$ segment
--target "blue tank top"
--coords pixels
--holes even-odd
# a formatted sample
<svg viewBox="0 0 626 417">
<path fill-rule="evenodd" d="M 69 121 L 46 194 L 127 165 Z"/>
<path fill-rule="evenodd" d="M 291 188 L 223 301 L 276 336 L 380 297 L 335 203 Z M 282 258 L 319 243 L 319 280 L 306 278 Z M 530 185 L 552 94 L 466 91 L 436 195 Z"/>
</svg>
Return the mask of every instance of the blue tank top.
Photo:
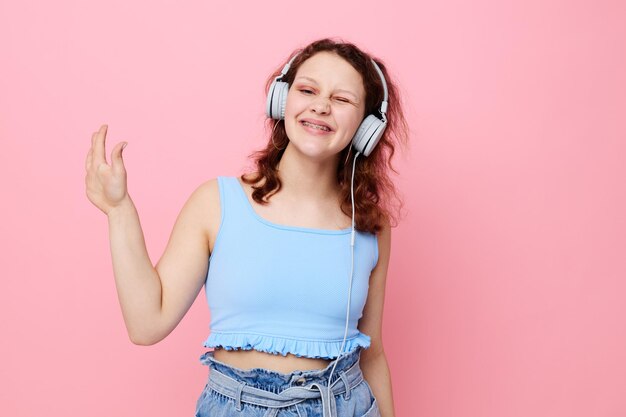
<svg viewBox="0 0 626 417">
<path fill-rule="evenodd" d="M 333 359 L 337 357 L 344 337 L 351 266 L 351 228 L 332 230 L 299 227 L 276 224 L 261 217 L 256 213 L 237 177 L 220 177 L 218 179 L 221 213 L 221 221 L 213 250 L 209 258 L 209 267 L 205 285 L 205 292 L 211 316 L 209 337 L 204 343 L 205 347 L 222 347 L 227 350 L 240 349 L 248 350 L 252 349 L 286 356 L 288 352 L 300 357 Z M 356 231 L 354 251 L 354 275 L 352 281 L 349 324 L 343 352 L 351 352 L 359 346 L 370 347 L 370 337 L 356 329 L 367 298 L 370 274 L 378 260 L 378 243 L 376 234 Z"/>
</svg>

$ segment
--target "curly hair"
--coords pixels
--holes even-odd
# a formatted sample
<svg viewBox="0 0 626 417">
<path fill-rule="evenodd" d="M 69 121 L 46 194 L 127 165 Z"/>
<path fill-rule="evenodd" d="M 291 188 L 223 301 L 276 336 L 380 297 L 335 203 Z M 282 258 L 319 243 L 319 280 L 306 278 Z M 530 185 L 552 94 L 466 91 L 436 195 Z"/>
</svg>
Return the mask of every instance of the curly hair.
<svg viewBox="0 0 626 417">
<path fill-rule="evenodd" d="M 392 181 L 389 177 L 387 168 L 398 174 L 391 161 L 394 155 L 396 143 L 406 147 L 408 140 L 408 126 L 401 106 L 398 88 L 392 80 L 383 62 L 377 58 L 373 58 L 386 78 L 388 90 L 387 126 L 379 142 L 368 157 L 357 158 L 355 169 L 355 229 L 376 234 L 382 229 L 383 222 L 395 227 L 403 204 Z M 384 95 L 382 81 L 370 60 L 370 56 L 351 43 L 324 38 L 311 43 L 302 49 L 294 51 L 289 58 L 297 56 L 282 80 L 291 85 L 301 64 L 318 52 L 333 52 L 349 63 L 361 74 L 366 92 L 365 115 L 378 114 Z M 257 170 L 250 179 L 240 177 L 242 181 L 248 184 L 255 184 L 264 179 L 263 185 L 253 186 L 252 198 L 258 203 L 264 205 L 268 203 L 269 197 L 279 191 L 281 187 L 277 166 L 289 141 L 284 125 L 278 120 L 267 118 L 266 127 L 271 130 L 266 147 L 249 155 L 254 161 Z M 351 179 L 352 163 L 347 161 L 352 147 L 351 143 L 340 153 L 337 178 L 340 189 L 341 211 L 350 217 L 352 213 L 351 194 Z M 272 82 L 281 73 L 282 65 L 267 79 L 265 90 L 267 95 Z"/>
</svg>

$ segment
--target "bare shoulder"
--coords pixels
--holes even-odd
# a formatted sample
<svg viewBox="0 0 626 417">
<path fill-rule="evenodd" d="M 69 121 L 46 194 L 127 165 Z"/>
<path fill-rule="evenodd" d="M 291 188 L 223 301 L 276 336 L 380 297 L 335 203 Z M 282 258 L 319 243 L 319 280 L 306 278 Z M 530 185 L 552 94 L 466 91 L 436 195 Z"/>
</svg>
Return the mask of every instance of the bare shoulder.
<svg viewBox="0 0 626 417">
<path fill-rule="evenodd" d="M 205 181 L 198 186 L 194 192 L 194 193 L 198 193 L 200 199 L 204 199 L 205 203 L 206 202 L 216 199 L 219 199 L 219 187 L 217 178 L 212 178 Z"/>
<path fill-rule="evenodd" d="M 221 218 L 220 197 L 219 186 L 217 178 L 211 178 L 200 184 L 194 191 L 189 200 L 195 207 L 194 213 L 200 216 L 199 223 L 202 224 L 211 250 L 212 250 L 218 231 Z"/>
<path fill-rule="evenodd" d="M 198 208 L 199 211 L 204 211 L 206 214 L 206 210 L 211 208 L 210 206 L 216 199 L 219 204 L 219 189 L 218 182 L 217 178 L 212 178 L 198 185 L 189 198 L 189 202 Z"/>
</svg>

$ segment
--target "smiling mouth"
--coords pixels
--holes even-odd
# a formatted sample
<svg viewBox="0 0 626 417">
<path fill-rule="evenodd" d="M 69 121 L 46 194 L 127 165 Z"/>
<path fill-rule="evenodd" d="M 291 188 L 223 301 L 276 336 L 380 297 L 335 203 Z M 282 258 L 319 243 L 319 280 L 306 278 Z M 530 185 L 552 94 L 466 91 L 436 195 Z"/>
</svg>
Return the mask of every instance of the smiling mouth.
<svg viewBox="0 0 626 417">
<path fill-rule="evenodd" d="M 328 132 L 332 131 L 330 129 L 324 126 L 314 124 L 306 121 L 302 121 L 301 124 L 308 127 L 322 131 Z"/>
</svg>

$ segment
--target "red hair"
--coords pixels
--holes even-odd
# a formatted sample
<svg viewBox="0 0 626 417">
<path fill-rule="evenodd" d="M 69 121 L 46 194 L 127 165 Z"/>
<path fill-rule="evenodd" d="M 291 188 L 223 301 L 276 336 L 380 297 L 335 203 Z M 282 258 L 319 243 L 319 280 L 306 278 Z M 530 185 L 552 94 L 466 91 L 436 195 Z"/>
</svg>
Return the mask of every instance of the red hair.
<svg viewBox="0 0 626 417">
<path fill-rule="evenodd" d="M 381 60 L 373 58 L 385 76 L 388 90 L 387 126 L 379 142 L 368 157 L 358 156 L 355 166 L 355 186 L 354 190 L 355 210 L 355 229 L 376 234 L 381 229 L 384 222 L 396 226 L 402 204 L 393 182 L 389 178 L 388 169 L 398 174 L 391 163 L 396 144 L 407 145 L 408 139 L 408 126 L 401 107 L 398 90 Z M 302 49 L 292 52 L 290 59 L 297 54 L 287 73 L 281 80 L 287 82 L 291 85 L 300 65 L 315 54 L 323 51 L 335 53 L 349 63 L 361 74 L 366 94 L 365 107 L 365 117 L 370 114 L 375 114 L 380 117 L 379 111 L 384 95 L 381 79 L 370 60 L 370 56 L 351 43 L 336 41 L 327 38 L 313 42 Z M 252 197 L 259 204 L 267 204 L 269 197 L 280 190 L 281 184 L 276 168 L 289 141 L 283 123 L 268 117 L 267 122 L 271 132 L 266 147 L 253 153 L 249 156 L 254 159 L 257 171 L 251 179 L 245 179 L 241 176 L 242 181 L 248 184 L 255 184 L 264 179 L 263 185 L 253 187 Z M 351 217 L 352 213 L 351 196 L 351 181 L 352 161 L 346 161 L 352 148 L 351 142 L 340 154 L 337 172 L 337 179 L 340 189 L 342 212 Z M 283 64 L 266 80 L 266 95 L 273 80 L 280 74 Z"/>
</svg>

